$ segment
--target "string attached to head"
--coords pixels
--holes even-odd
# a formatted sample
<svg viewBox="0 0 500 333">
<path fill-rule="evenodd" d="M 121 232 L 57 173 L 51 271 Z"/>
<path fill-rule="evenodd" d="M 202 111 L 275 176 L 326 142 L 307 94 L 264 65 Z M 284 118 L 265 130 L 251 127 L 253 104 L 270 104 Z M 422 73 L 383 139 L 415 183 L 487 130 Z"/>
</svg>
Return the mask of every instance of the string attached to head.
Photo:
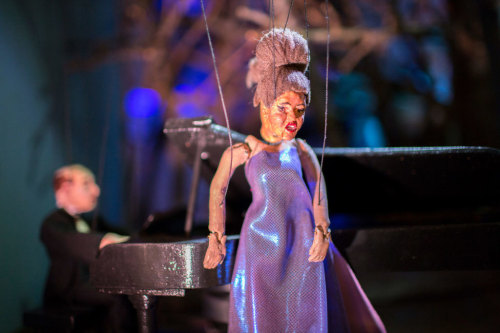
<svg viewBox="0 0 500 333">
<path fill-rule="evenodd" d="M 215 73 L 220 97 L 222 105 L 227 128 L 228 130 L 228 135 L 230 151 L 230 162 L 229 175 L 228 180 L 224 189 L 224 195 L 223 200 L 220 204 L 222 205 L 223 201 L 224 201 L 227 194 L 229 182 L 231 177 L 232 170 L 233 154 L 233 148 L 230 125 L 229 120 L 228 114 L 226 108 L 219 76 L 218 70 L 217 68 L 215 55 L 211 39 L 204 5 L 203 0 L 200 0 L 205 26 L 213 63 Z"/>
<path fill-rule="evenodd" d="M 294 0 L 292 0 L 289 8 L 286 20 L 284 27 L 284 30 L 286 30 L 288 21 L 290 16 L 291 11 L 292 11 Z"/>
<path fill-rule="evenodd" d="M 272 24 L 272 35 L 273 55 L 273 72 L 274 92 L 274 100 L 276 100 L 277 96 L 277 91 L 276 72 L 276 55 L 275 36 L 275 32 L 274 30 L 275 26 L 274 22 L 275 18 L 274 5 L 274 1 L 270 0 L 270 16 Z"/>
<path fill-rule="evenodd" d="M 276 69 L 275 71 L 276 63 L 276 58 L 275 54 L 276 50 L 274 38 L 275 36 L 275 30 L 274 32 L 275 25 L 274 20 L 275 22 L 275 17 L 274 0 L 270 0 L 270 15 L 272 28 L 273 46 L 273 70 L 274 92 L 274 100 L 276 100 L 277 96 Z M 283 30 L 286 30 L 291 11 L 292 11 L 294 0 L 292 0 L 288 11 L 287 16 Z"/>
</svg>

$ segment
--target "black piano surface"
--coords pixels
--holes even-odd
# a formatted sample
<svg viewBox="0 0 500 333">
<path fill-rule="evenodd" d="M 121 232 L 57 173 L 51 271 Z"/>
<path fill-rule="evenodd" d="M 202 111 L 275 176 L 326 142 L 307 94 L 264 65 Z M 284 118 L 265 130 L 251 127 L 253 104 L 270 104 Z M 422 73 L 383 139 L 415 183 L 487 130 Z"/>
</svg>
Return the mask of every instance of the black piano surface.
<svg viewBox="0 0 500 333">
<path fill-rule="evenodd" d="M 227 253 L 225 260 L 217 269 L 207 270 L 203 268 L 203 260 L 208 244 L 206 238 L 172 242 L 144 241 L 137 240 L 121 244 L 110 245 L 101 250 L 95 265 L 91 267 L 92 284 L 102 292 L 132 295 L 177 296 L 184 296 L 185 289 L 204 288 L 226 284 L 230 283 L 239 235 L 228 236 L 226 245 Z"/>
<path fill-rule="evenodd" d="M 139 332 L 144 333 L 155 331 L 155 322 L 154 311 L 157 296 L 185 296 L 185 289 L 204 288 L 213 287 L 230 283 L 239 235 L 234 235 L 227 238 L 226 247 L 226 256 L 222 264 L 215 269 L 209 270 L 203 268 L 203 260 L 208 243 L 206 238 L 181 241 L 160 242 L 158 238 L 153 238 L 149 241 L 145 238 L 139 238 L 125 243 L 109 245 L 101 250 L 96 261 L 90 266 L 90 281 L 101 292 L 106 293 L 127 295 L 138 313 Z"/>
<path fill-rule="evenodd" d="M 356 271 L 492 270 L 500 267 L 500 150 L 484 147 L 416 147 L 412 148 L 327 148 L 323 170 L 327 186 L 330 212 L 332 216 L 333 241 Z M 111 245 L 103 249 L 91 270 L 91 281 L 100 291 L 142 296 L 183 295 L 185 289 L 206 287 L 229 283 L 238 237 L 233 235 L 228 241 L 228 255 L 223 265 L 212 271 L 203 269 L 202 263 L 207 244 L 207 238 L 169 243 L 140 241 Z M 210 118 L 172 119 L 165 124 L 165 132 L 170 142 L 179 147 L 189 163 L 201 158 L 201 176 L 210 180 L 216 170 L 221 154 L 228 145 L 227 130 L 213 123 Z M 243 173 L 240 167 L 231 180 L 227 201 L 228 213 L 228 230 L 238 230 L 251 195 Z M 233 143 L 244 141 L 244 135 L 232 132 Z M 316 154 L 321 154 L 321 149 L 315 149 Z"/>
</svg>

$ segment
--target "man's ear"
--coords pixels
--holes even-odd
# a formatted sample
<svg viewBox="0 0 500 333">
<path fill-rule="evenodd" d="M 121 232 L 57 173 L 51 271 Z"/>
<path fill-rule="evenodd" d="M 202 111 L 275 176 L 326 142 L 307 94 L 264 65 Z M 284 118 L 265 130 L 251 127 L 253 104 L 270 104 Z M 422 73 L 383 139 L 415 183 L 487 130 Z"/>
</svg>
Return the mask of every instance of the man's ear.
<svg viewBox="0 0 500 333">
<path fill-rule="evenodd" d="M 69 189 L 70 183 L 71 182 L 65 181 L 59 187 L 55 192 L 55 197 L 57 206 L 59 207 L 63 207 L 66 205 L 67 201 L 67 194 Z"/>
<path fill-rule="evenodd" d="M 71 186 L 71 181 L 69 180 L 65 180 L 67 181 L 62 182 L 58 190 L 59 193 L 59 191 L 63 192 L 67 192 L 68 191 L 70 186 Z"/>
</svg>

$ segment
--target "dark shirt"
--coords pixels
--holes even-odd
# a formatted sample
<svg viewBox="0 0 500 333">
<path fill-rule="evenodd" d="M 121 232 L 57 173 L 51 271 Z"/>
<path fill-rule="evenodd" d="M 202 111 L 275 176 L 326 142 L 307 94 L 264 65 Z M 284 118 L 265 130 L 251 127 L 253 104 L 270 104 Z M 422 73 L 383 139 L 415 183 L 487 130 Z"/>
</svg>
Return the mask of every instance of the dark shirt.
<svg viewBox="0 0 500 333">
<path fill-rule="evenodd" d="M 75 293 L 78 288 L 88 284 L 88 269 L 90 264 L 96 259 L 99 249 L 99 245 L 104 234 L 95 232 L 85 233 L 78 232 L 76 228 L 76 219 L 63 209 L 58 209 L 48 216 L 43 222 L 40 233 L 40 238 L 45 246 L 50 259 L 50 267 L 45 289 L 44 298 L 45 305 L 66 303 L 71 305 Z"/>
</svg>

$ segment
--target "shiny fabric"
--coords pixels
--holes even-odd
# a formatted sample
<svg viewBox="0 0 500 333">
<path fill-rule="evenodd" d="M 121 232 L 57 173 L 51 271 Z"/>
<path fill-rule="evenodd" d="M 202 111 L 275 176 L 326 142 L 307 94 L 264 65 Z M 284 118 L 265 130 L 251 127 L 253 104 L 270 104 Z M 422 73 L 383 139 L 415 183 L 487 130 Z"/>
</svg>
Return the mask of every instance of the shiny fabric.
<svg viewBox="0 0 500 333">
<path fill-rule="evenodd" d="M 245 173 L 252 190 L 253 200 L 247 212 L 241 233 L 231 288 L 228 332 L 383 332 L 383 325 L 361 290 L 354 276 L 332 243 L 324 263 L 309 263 L 308 252 L 313 240 L 314 224 L 311 196 L 303 180 L 300 160 L 295 146 L 291 145 L 279 152 L 261 151 L 248 161 L 245 167 Z M 350 297 L 351 293 L 355 297 L 350 302 L 351 314 L 346 313 L 343 297 Z M 347 282 L 348 289 L 342 290 L 336 275 L 340 275 L 341 279 Z M 338 267 L 334 267 L 334 257 L 339 259 Z M 356 330 L 356 323 L 361 323 L 361 330 Z"/>
</svg>

